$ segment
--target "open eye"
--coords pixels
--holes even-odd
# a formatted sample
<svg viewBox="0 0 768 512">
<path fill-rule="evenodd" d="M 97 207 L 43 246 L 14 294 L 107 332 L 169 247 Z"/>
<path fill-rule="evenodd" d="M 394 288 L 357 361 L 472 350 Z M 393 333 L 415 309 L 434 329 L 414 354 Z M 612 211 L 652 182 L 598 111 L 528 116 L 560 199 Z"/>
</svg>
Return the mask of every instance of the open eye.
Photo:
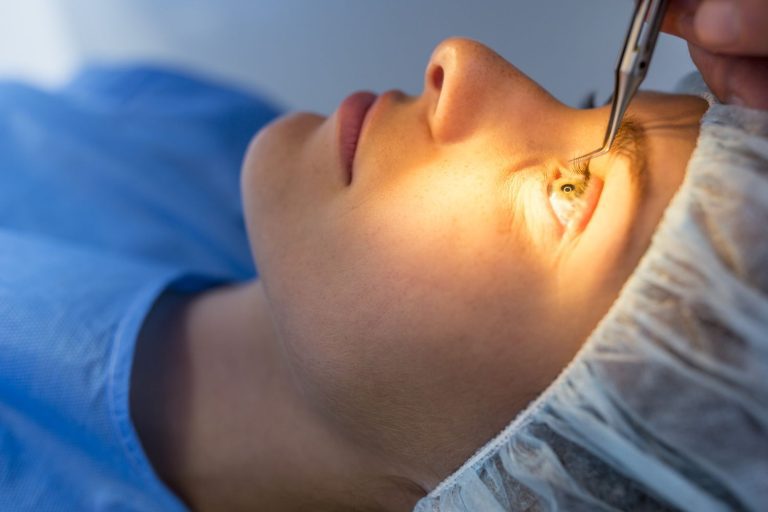
<svg viewBox="0 0 768 512">
<path fill-rule="evenodd" d="M 588 178 L 580 177 L 568 177 L 559 179 L 551 184 L 549 192 L 549 199 L 553 210 L 560 223 L 565 227 L 580 212 L 584 205 L 584 193 L 588 184 Z"/>
</svg>

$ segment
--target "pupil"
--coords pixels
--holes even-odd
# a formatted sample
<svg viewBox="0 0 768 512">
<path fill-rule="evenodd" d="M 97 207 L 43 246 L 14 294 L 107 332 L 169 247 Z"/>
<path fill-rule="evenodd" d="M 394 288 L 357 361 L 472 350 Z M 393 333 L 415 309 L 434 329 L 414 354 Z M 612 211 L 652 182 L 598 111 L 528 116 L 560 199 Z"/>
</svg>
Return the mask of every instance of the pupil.
<svg viewBox="0 0 768 512">
<path fill-rule="evenodd" d="M 566 193 L 573 192 L 575 189 L 574 185 L 570 184 L 566 184 L 561 187 L 561 190 Z"/>
</svg>

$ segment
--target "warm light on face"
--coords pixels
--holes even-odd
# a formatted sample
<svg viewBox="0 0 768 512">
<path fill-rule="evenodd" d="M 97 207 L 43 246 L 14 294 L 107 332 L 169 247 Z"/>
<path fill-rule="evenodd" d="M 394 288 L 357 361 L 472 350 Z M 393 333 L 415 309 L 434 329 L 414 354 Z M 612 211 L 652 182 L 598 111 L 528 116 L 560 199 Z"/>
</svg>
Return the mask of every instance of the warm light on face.
<svg viewBox="0 0 768 512">
<path fill-rule="evenodd" d="M 487 244 L 501 230 L 508 230 L 508 208 L 500 209 L 501 196 L 494 180 L 489 179 L 488 163 L 482 162 L 459 161 L 449 158 L 437 157 L 411 166 L 409 170 L 387 179 L 386 183 L 378 183 L 375 192 L 363 195 L 360 201 L 366 216 L 377 216 L 382 223 L 406 238 L 416 240 L 438 236 L 446 238 L 455 237 L 460 233 L 471 244 Z"/>
<path fill-rule="evenodd" d="M 550 179 L 548 173 L 539 168 L 533 168 L 514 172 L 504 187 L 509 209 L 516 215 L 515 222 L 525 226 L 525 230 L 528 234 L 532 245 L 540 249 L 551 248 L 552 241 L 562 234 L 562 230 L 551 222 L 547 222 L 552 216 L 546 193 L 547 189 L 547 184 Z"/>
<path fill-rule="evenodd" d="M 696 124 L 705 106 L 696 101 L 693 116 L 675 106 L 680 99 L 642 95 L 637 98 L 637 123 L 625 125 L 609 154 L 589 162 L 589 180 L 570 169 L 569 159 L 592 147 L 592 140 L 603 131 L 608 108 L 581 111 L 562 105 L 505 61 L 477 43 L 453 39 L 438 47 L 425 72 L 425 91 L 416 98 L 393 92 L 382 94 L 367 115 L 356 149 L 349 181 L 347 164 L 339 159 L 339 116 L 296 115 L 273 124 L 252 144 L 243 173 L 244 206 L 251 245 L 277 332 L 297 383 L 329 422 L 354 435 L 364 435 L 374 447 L 390 454 L 402 446 L 403 427 L 387 418 L 413 420 L 411 432 L 422 432 L 402 457 L 422 460 L 439 449 L 430 444 L 446 424 L 444 417 L 486 419 L 499 411 L 500 421 L 468 444 L 472 449 L 497 432 L 524 403 L 506 402 L 507 412 L 498 406 L 512 395 L 528 400 L 551 382 L 608 310 L 648 245 L 655 225 L 681 178 L 696 139 Z M 442 432 L 442 439 L 465 439 L 465 435 Z M 409 453 L 417 444 L 426 447 L 423 454 Z M 493 389 L 517 392 L 487 393 Z"/>
</svg>

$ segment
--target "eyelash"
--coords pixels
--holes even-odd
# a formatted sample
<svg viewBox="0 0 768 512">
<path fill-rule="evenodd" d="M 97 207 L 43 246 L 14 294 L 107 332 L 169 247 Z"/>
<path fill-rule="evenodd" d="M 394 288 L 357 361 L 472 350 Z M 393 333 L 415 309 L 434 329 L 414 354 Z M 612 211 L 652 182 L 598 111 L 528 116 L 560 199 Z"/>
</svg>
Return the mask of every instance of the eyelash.
<svg viewBox="0 0 768 512">
<path fill-rule="evenodd" d="M 564 175 L 561 173 L 560 177 L 550 183 L 550 189 L 548 192 L 548 199 L 557 218 L 562 225 L 567 225 L 582 205 L 580 199 L 584 190 L 589 184 L 590 176 L 589 165 L 589 161 L 577 161 L 572 163 L 570 170 Z M 558 190 L 551 187 L 560 187 Z"/>
<path fill-rule="evenodd" d="M 572 162 L 571 166 L 570 171 L 574 174 L 588 180 L 590 176 L 590 171 L 589 167 L 590 161 L 577 160 L 579 161 Z"/>
</svg>

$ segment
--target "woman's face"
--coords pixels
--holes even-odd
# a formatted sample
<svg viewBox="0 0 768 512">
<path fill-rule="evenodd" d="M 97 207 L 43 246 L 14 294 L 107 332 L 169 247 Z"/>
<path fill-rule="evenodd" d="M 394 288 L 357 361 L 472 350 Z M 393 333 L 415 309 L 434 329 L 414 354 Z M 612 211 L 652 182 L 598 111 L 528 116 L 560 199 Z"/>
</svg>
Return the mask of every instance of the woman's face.
<svg viewBox="0 0 768 512">
<path fill-rule="evenodd" d="M 509 421 L 517 411 L 551 382 L 606 312 L 643 253 L 663 211 L 681 181 L 698 133 L 698 121 L 707 105 L 696 97 L 653 94 L 639 95 L 630 108 L 631 123 L 622 132 L 618 151 L 591 161 L 587 169 L 568 161 L 601 145 L 610 107 L 578 111 L 561 103 L 488 48 L 468 40 L 450 39 L 437 46 L 426 68 L 424 91 L 414 98 L 393 90 L 378 97 L 365 117 L 356 145 L 355 112 L 370 99 L 358 94 L 328 118 L 304 113 L 283 118 L 266 127 L 253 141 L 244 163 L 243 194 L 252 248 L 281 339 L 298 381 L 320 410 L 352 437 L 418 460 L 435 451 L 455 453 L 454 460 L 432 464 L 436 475 L 456 464 Z"/>
</svg>

